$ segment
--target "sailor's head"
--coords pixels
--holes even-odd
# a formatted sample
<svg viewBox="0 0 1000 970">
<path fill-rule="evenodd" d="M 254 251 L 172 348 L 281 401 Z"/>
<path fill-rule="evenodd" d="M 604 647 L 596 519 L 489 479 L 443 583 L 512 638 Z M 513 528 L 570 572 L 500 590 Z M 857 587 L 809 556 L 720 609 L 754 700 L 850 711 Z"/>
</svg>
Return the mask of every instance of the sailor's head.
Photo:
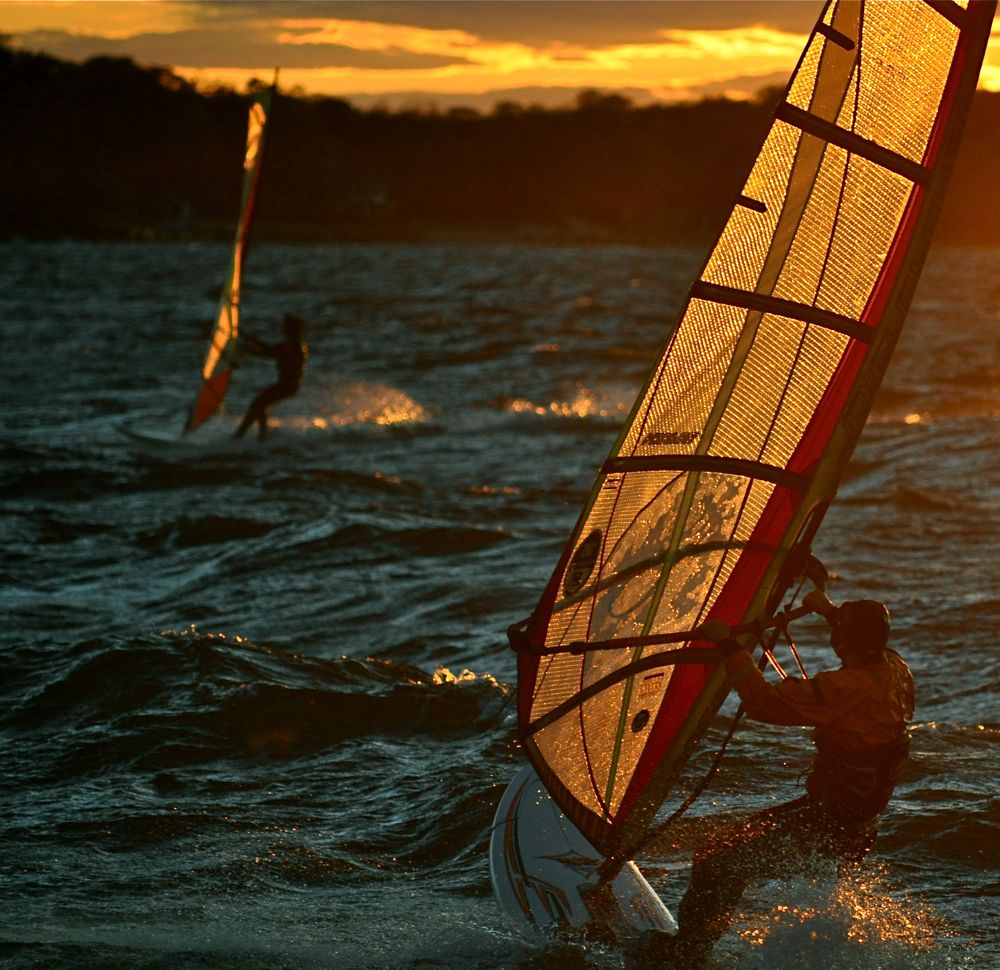
<svg viewBox="0 0 1000 970">
<path fill-rule="evenodd" d="M 301 318 L 292 314 L 285 314 L 283 318 L 283 326 L 285 334 L 292 337 L 301 337 L 304 327 L 304 320 Z"/>
<path fill-rule="evenodd" d="M 881 659 L 887 646 L 890 632 L 890 616 L 886 607 L 880 602 L 873 600 L 844 601 L 828 618 L 831 628 L 831 644 L 842 661 L 850 663 L 869 663 Z"/>
</svg>

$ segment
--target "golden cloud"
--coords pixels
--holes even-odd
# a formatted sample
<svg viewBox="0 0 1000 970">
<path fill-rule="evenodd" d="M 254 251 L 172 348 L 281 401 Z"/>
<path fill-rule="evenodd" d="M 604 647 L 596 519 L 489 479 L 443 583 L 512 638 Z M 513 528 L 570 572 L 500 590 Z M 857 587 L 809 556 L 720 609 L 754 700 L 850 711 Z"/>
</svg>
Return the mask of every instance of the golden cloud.
<svg viewBox="0 0 1000 970">
<path fill-rule="evenodd" d="M 113 40 L 126 39 L 142 33 L 168 34 L 187 28 L 190 24 L 192 10 L 189 4 L 167 0 L 160 2 L 122 2 L 110 3 L 105 0 L 80 0 L 69 2 L 0 2 L 0 19 L 4 32 L 19 33 L 40 30 L 63 30 L 72 34 L 95 34 Z"/>
<path fill-rule="evenodd" d="M 395 51 L 454 59 L 454 64 L 417 70 L 333 67 L 318 70 L 316 77 L 352 79 L 356 85 L 384 87 L 378 82 L 393 79 L 424 85 L 445 79 L 472 78 L 481 83 L 490 76 L 534 84 L 612 84 L 616 86 L 658 83 L 686 87 L 702 79 L 714 80 L 740 72 L 766 73 L 778 69 L 791 70 L 806 38 L 759 26 L 717 31 L 662 31 L 660 42 L 592 48 L 557 43 L 541 47 L 518 43 L 491 43 L 465 30 L 433 29 L 341 19 L 284 19 L 278 26 L 278 42 L 291 45 L 336 45 L 360 51 L 380 52 Z M 684 63 L 683 78 L 676 77 L 678 65 Z M 702 69 L 691 71 L 696 62 Z"/>
</svg>

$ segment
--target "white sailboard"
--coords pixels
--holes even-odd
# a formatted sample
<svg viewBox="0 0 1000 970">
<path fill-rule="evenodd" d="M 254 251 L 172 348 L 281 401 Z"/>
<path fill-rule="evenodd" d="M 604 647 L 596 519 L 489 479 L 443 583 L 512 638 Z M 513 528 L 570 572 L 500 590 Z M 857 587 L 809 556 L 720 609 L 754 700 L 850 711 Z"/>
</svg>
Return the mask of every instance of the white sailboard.
<svg viewBox="0 0 1000 970">
<path fill-rule="evenodd" d="M 509 785 L 497 809 L 490 847 L 490 873 L 495 892 L 511 922 L 526 937 L 541 930 L 583 931 L 598 922 L 612 938 L 622 938 L 647 931 L 676 932 L 675 920 L 632 860 L 626 862 L 610 880 L 603 877 L 604 859 L 554 802 L 530 764 L 526 765 Z"/>
<path fill-rule="evenodd" d="M 519 737 L 543 793 L 600 862 L 600 878 L 608 886 L 626 869 L 730 688 L 711 644 L 697 635 L 701 624 L 720 619 L 752 642 L 751 630 L 786 622 L 798 609 L 782 602 L 806 563 L 811 542 L 838 487 L 894 348 L 923 265 L 977 79 L 996 6 L 995 0 L 842 0 L 825 4 L 729 219 L 686 299 L 662 355 L 596 480 L 562 556 L 530 618 L 508 631 L 518 658 Z M 592 894 L 592 869 L 546 867 L 544 846 L 520 875 L 503 843 L 524 834 L 510 821 L 510 790 L 493 825 L 491 852 L 493 883 L 500 905 L 518 927 L 574 929 Z M 561 909 L 525 905 L 514 886 L 536 878 L 568 900 Z M 628 917 L 611 927 L 617 937 L 636 929 Z"/>
</svg>

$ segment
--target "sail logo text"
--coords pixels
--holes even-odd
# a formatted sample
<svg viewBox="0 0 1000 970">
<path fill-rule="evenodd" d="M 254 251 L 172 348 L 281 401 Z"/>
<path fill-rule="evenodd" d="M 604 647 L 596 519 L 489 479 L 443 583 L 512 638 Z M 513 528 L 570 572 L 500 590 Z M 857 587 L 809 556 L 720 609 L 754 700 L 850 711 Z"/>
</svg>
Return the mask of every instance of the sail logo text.
<svg viewBox="0 0 1000 970">
<path fill-rule="evenodd" d="M 681 431 L 679 432 L 651 432 L 645 435 L 642 441 L 642 445 L 657 446 L 683 444 L 692 444 L 698 437 L 698 432 L 694 431 Z"/>
</svg>

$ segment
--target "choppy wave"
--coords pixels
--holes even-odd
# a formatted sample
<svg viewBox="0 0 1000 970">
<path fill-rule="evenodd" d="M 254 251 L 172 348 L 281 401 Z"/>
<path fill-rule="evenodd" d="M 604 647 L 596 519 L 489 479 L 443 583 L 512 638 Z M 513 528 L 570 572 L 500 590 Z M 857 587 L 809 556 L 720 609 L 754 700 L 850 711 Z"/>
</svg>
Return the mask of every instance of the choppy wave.
<svg viewBox="0 0 1000 970">
<path fill-rule="evenodd" d="M 414 246 L 261 247 L 244 291 L 244 326 L 264 338 L 289 309 L 307 317 L 311 362 L 300 394 L 276 407 L 268 442 L 231 441 L 235 421 L 272 370 L 258 362 L 235 375 L 228 410 L 195 441 L 180 438 L 226 253 L 224 246 L 0 244 L 0 326 L 9 354 L 0 423 L 4 602 L 0 816 L 14 851 L 0 860 L 3 953 L 13 967 L 492 967 L 629 965 L 622 951 L 576 942 L 547 946 L 516 939 L 492 902 L 485 853 L 494 809 L 519 760 L 514 723 L 516 664 L 503 631 L 531 611 L 634 396 L 645 380 L 702 254 L 672 249 Z M 1000 962 L 1000 942 L 982 917 L 999 841 L 996 794 L 1000 550 L 995 529 L 1000 461 L 995 393 L 995 253 L 933 253 L 876 409 L 813 549 L 832 567 L 834 597 L 876 596 L 890 604 L 897 641 L 919 680 L 913 753 L 863 881 L 765 885 L 750 895 L 720 951 L 720 966 L 958 967 L 985 970 Z M 677 906 L 695 846 L 727 819 L 795 794 L 812 749 L 806 731 L 743 725 L 708 792 L 640 861 L 670 906 Z M 733 711 L 723 711 L 678 786 L 688 792 L 707 770 Z M 799 643 L 811 671 L 830 663 L 829 647 L 806 628 Z"/>
</svg>

